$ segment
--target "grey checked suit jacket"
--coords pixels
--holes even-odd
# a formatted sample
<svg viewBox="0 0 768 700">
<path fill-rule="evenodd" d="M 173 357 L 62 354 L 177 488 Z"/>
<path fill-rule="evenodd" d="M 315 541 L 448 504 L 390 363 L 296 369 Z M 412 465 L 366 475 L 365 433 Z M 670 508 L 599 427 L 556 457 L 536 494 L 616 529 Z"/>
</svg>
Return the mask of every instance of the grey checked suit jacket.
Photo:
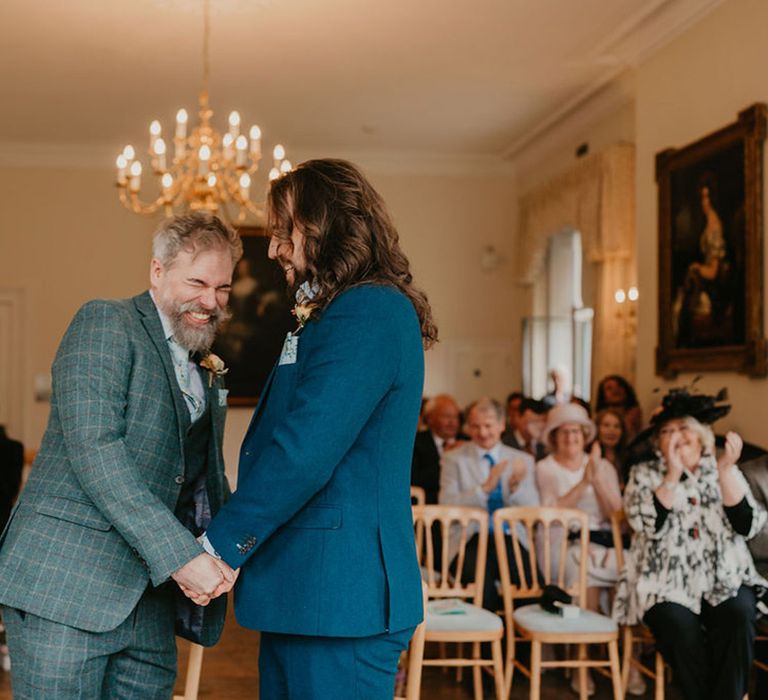
<svg viewBox="0 0 768 700">
<path fill-rule="evenodd" d="M 483 462 L 479 448 L 473 443 L 468 443 L 445 453 L 441 461 L 441 470 L 439 503 L 443 505 L 452 505 L 487 508 L 488 496 L 481 487 L 488 477 L 488 464 Z M 500 448 L 499 461 L 505 460 L 509 463 L 501 478 L 503 506 L 539 506 L 539 496 L 535 481 L 533 458 L 526 452 L 514 449 L 502 444 Z M 508 482 L 516 459 L 524 462 L 527 468 L 527 473 L 514 492 L 510 492 Z M 460 527 L 452 526 L 449 536 L 449 561 L 459 552 Z M 476 532 L 477 525 L 473 523 L 467 531 L 468 538 Z M 522 544 L 526 544 L 526 534 L 521 530 Z"/>
<path fill-rule="evenodd" d="M 130 613 L 149 584 L 158 585 L 203 549 L 173 514 L 185 472 L 182 444 L 190 419 L 176 377 L 158 313 L 148 292 L 131 299 L 89 302 L 79 310 L 62 340 L 53 365 L 53 394 L 48 425 L 28 482 L 0 542 L 0 603 L 79 629 L 102 632 L 116 628 Z M 225 411 L 220 378 L 210 386 L 205 376 L 212 421 L 206 488 L 199 489 L 214 515 L 229 494 L 221 450 Z M 203 644 L 213 644 L 220 636 L 226 604 L 223 598 L 206 608 Z"/>
</svg>

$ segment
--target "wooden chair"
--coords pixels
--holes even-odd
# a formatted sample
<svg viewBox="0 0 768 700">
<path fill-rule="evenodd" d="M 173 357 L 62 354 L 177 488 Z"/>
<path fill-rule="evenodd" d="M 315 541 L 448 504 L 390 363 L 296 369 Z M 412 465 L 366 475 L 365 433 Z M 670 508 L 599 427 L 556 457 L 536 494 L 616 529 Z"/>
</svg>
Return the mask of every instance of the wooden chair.
<svg viewBox="0 0 768 700">
<path fill-rule="evenodd" d="M 198 696 L 204 647 L 194 643 L 189 643 L 189 656 L 184 691 L 183 695 L 174 695 L 172 700 L 197 700 Z"/>
<path fill-rule="evenodd" d="M 411 501 L 412 505 L 424 505 L 426 502 L 426 496 L 425 491 L 422 487 L 416 486 L 410 486 L 410 493 Z"/>
<path fill-rule="evenodd" d="M 614 699 L 623 699 L 618 646 L 618 627 L 612 619 L 586 609 L 587 568 L 589 533 L 588 514 L 575 509 L 538 507 L 512 507 L 495 510 L 493 518 L 494 536 L 502 586 L 507 634 L 507 649 L 505 669 L 505 694 L 509 696 L 515 667 L 530 679 L 530 699 L 540 699 L 542 669 L 553 667 L 576 668 L 579 673 L 580 700 L 587 700 L 587 668 L 610 668 Z M 516 599 L 541 597 L 545 584 L 555 585 L 567 591 L 581 609 L 577 618 L 556 617 L 537 604 L 514 607 Z M 580 566 L 578 579 L 566 587 L 565 570 L 568 543 L 567 530 L 574 523 L 580 527 Z M 546 644 L 578 644 L 578 659 L 542 661 L 542 645 Z M 515 656 L 515 644 L 520 641 L 531 642 L 531 665 L 529 670 Z M 515 567 L 521 573 L 519 586 L 511 582 L 505 532 L 511 536 Z M 587 659 L 587 644 L 607 644 L 609 660 Z M 561 532 L 557 571 L 552 571 L 552 535 Z M 525 578 L 521 546 L 527 546 L 532 580 L 529 585 Z M 543 555 L 542 567 L 537 565 L 537 530 L 541 536 Z M 520 529 L 526 533 L 527 543 L 520 544 Z"/>
<path fill-rule="evenodd" d="M 622 686 L 626 694 L 631 666 L 636 667 L 640 673 L 654 681 L 654 700 L 665 700 L 665 667 L 663 658 L 659 651 L 655 650 L 654 668 L 647 666 L 634 656 L 634 646 L 638 644 L 655 645 L 655 641 L 649 629 L 643 624 L 624 626 L 622 633 L 623 656 L 622 663 Z M 611 526 L 618 570 L 622 571 L 624 567 L 623 534 L 628 526 L 624 510 L 618 510 L 611 514 Z"/>
<path fill-rule="evenodd" d="M 421 506 L 425 505 L 426 499 L 425 491 L 422 487 L 414 486 L 410 486 L 410 492 L 411 502 L 412 506 Z M 415 529 L 416 545 L 419 558 L 421 558 L 424 538 L 424 530 L 423 523 L 415 523 Z"/>
<path fill-rule="evenodd" d="M 497 615 L 482 608 L 482 601 L 488 541 L 488 511 L 479 508 L 433 505 L 413 507 L 414 521 L 416 528 L 421 524 L 428 533 L 435 522 L 439 523 L 443 541 L 441 562 L 435 563 L 431 537 L 426 537 L 422 565 L 430 601 L 427 605 L 425 640 L 429 642 L 470 643 L 473 657 L 466 658 L 458 654 L 453 658 L 424 659 L 423 666 L 458 667 L 472 667 L 475 700 L 483 700 L 481 668 L 492 668 L 497 700 L 504 700 L 504 684 L 501 642 L 504 633 L 503 622 Z M 464 566 L 467 543 L 475 528 L 478 534 L 478 549 L 473 583 L 462 584 L 460 574 Z M 449 544 L 451 534 L 458 543 L 456 577 L 450 573 Z M 452 607 L 454 614 L 439 614 L 440 604 L 448 599 L 455 599 Z M 492 659 L 481 659 L 481 642 L 490 642 Z"/>
<path fill-rule="evenodd" d="M 406 666 L 405 695 L 396 695 L 394 700 L 420 700 L 420 693 L 426 630 L 426 609 L 428 598 L 428 591 L 426 583 L 422 583 L 425 619 L 418 625 L 412 637 L 406 654 L 407 660 Z"/>
</svg>

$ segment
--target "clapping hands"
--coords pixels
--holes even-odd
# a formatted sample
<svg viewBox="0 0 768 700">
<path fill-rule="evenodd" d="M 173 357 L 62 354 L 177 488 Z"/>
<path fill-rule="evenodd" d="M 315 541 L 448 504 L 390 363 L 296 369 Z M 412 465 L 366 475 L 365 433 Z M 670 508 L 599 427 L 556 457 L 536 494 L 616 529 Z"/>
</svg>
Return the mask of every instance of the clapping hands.
<svg viewBox="0 0 768 700">
<path fill-rule="evenodd" d="M 725 443 L 724 450 L 717 461 L 718 469 L 722 471 L 728 469 L 732 466 L 737 463 L 740 457 L 743 445 L 743 440 L 736 432 L 730 431 L 725 435 Z"/>
<path fill-rule="evenodd" d="M 240 570 L 234 570 L 222 560 L 213 557 L 204 552 L 188 562 L 174 573 L 172 577 L 184 594 L 198 605 L 205 606 L 212 600 L 232 589 Z"/>
</svg>

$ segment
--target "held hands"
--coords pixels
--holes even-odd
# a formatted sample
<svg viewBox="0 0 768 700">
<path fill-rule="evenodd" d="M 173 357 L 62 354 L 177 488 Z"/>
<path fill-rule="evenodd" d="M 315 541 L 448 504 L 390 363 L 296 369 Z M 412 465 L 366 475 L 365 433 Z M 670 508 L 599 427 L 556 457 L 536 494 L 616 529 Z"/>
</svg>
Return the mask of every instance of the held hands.
<svg viewBox="0 0 768 700">
<path fill-rule="evenodd" d="M 720 472 L 725 471 L 737 463 L 742 451 L 743 441 L 741 437 L 733 431 L 729 431 L 725 437 L 725 447 L 723 452 L 717 461 L 717 467 Z"/>
<path fill-rule="evenodd" d="M 223 561 L 215 558 L 206 553 L 197 556 L 175 572 L 172 576 L 184 594 L 198 605 L 205 606 L 213 599 L 231 590 L 240 571 L 234 571 Z"/>
</svg>

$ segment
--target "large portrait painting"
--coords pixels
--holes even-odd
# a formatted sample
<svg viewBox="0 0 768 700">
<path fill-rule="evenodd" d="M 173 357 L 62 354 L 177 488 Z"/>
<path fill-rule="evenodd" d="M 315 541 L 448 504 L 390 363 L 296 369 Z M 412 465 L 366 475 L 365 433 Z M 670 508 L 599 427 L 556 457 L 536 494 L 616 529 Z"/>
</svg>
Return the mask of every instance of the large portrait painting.
<svg viewBox="0 0 768 700">
<path fill-rule="evenodd" d="M 656 156 L 656 174 L 659 190 L 659 345 L 657 349 L 657 373 L 670 377 L 681 371 L 734 370 L 757 376 L 766 375 L 766 346 L 763 334 L 763 142 L 765 138 L 766 105 L 757 104 L 740 113 L 736 122 L 684 148 L 664 150 Z"/>
<path fill-rule="evenodd" d="M 230 302 L 231 319 L 225 323 L 212 349 L 223 359 L 229 370 L 226 376 L 229 404 L 234 405 L 255 405 L 273 366 L 279 356 L 286 334 L 297 325 L 291 313 L 292 306 L 288 299 L 284 275 L 279 266 L 268 258 L 269 239 L 261 227 L 238 227 L 245 253 L 234 271 Z"/>
</svg>

